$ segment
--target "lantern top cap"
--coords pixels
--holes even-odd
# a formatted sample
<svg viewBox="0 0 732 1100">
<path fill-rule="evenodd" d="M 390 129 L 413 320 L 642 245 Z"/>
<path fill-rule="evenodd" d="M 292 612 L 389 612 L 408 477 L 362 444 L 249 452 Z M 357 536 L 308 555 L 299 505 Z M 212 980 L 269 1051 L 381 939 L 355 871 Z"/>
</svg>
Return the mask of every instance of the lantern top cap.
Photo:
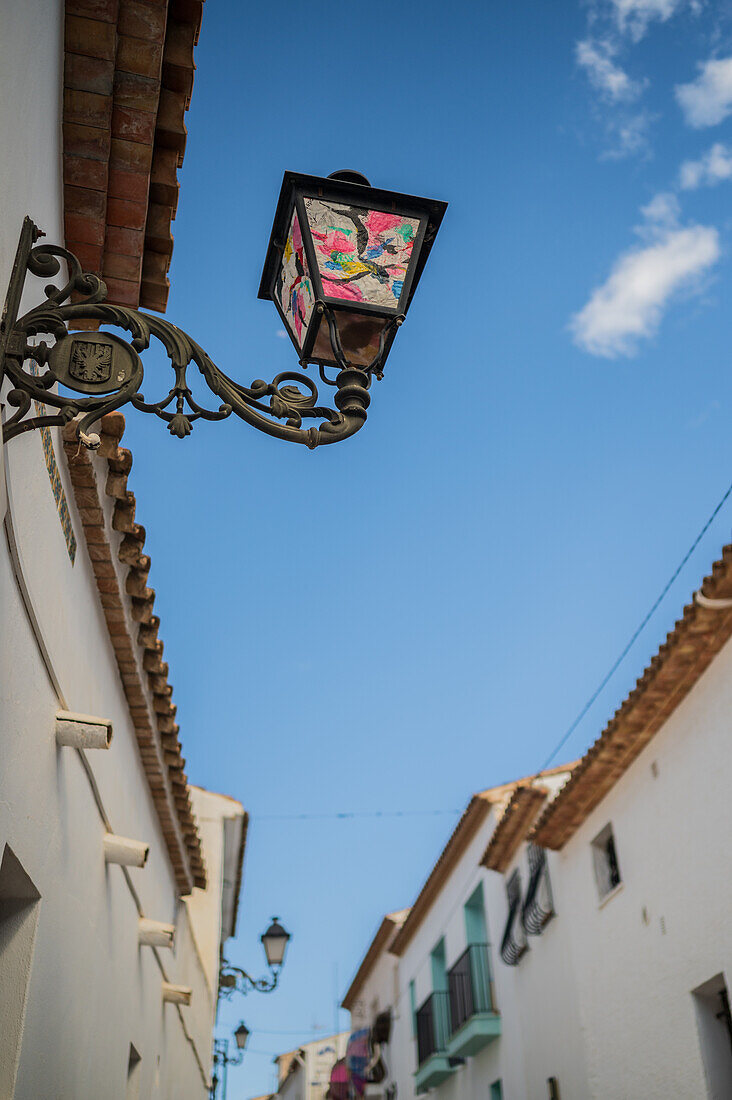
<svg viewBox="0 0 732 1100">
<path fill-rule="evenodd" d="M 258 295 L 260 299 L 273 300 L 273 289 L 287 235 L 296 193 L 304 194 L 330 202 L 341 203 L 399 212 L 411 216 L 427 220 L 423 242 L 419 251 L 409 294 L 411 300 L 428 257 L 434 239 L 447 207 L 447 202 L 371 187 L 366 177 L 352 170 L 340 170 L 328 178 L 288 171 L 284 175 L 276 210 Z"/>
<path fill-rule="evenodd" d="M 260 938 L 263 942 L 266 937 L 285 938 L 289 940 L 291 936 L 284 928 L 281 924 L 278 917 L 275 916 L 271 918 L 271 923 L 270 925 Z"/>
<path fill-rule="evenodd" d="M 362 174 L 354 170 L 345 169 L 329 174 L 328 179 L 353 183 L 369 187 L 371 187 L 370 181 Z"/>
</svg>

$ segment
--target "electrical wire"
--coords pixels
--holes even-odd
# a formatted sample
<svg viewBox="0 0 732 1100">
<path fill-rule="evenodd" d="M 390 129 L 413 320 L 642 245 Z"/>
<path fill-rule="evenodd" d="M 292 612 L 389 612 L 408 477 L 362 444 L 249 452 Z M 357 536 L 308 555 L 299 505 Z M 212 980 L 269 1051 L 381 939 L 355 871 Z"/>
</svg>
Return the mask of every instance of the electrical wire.
<svg viewBox="0 0 732 1100">
<path fill-rule="evenodd" d="M 389 810 L 367 811 L 348 811 L 328 813 L 269 814 L 260 814 L 252 813 L 252 819 L 258 821 L 315 820 L 337 820 L 363 818 L 380 818 L 457 815 L 461 814 L 463 810 L 445 809 L 436 810 L 394 811 Z"/>
<path fill-rule="evenodd" d="M 689 548 L 655 600 L 609 669 L 554 747 L 536 774 L 537 776 L 549 766 L 585 717 L 626 657 L 663 601 L 720 511 L 732 493 L 732 482 L 711 513 Z M 409 810 L 347 811 L 328 813 L 268 814 L 251 814 L 256 821 L 335 820 L 437 816 L 459 816 L 461 810 L 443 809 L 439 810 Z"/>
<path fill-rule="evenodd" d="M 542 765 L 538 772 L 544 771 L 555 758 L 557 754 L 577 728 L 621 664 L 660 605 L 725 503 L 732 493 L 732 484 L 730 484 L 723 496 L 710 515 L 679 564 L 615 661 Z"/>
</svg>

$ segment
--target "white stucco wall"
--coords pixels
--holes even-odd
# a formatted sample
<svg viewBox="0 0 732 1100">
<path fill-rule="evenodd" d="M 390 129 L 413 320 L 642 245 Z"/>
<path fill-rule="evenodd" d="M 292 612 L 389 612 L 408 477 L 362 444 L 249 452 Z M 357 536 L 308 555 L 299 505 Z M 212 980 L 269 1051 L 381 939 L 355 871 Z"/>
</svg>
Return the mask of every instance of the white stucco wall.
<svg viewBox="0 0 732 1100">
<path fill-rule="evenodd" d="M 562 889 L 572 913 L 574 968 L 585 1029 L 592 1094 L 614 1100 L 637 1094 L 655 1100 L 670 1096 L 706 1097 L 692 990 L 721 971 L 732 980 L 732 896 L 727 848 L 732 831 L 732 743 L 729 738 L 732 709 L 732 643 L 727 643 L 681 705 L 559 855 Z M 612 822 L 623 884 L 615 895 L 599 905 L 590 852 L 591 841 L 608 822 Z"/>
<path fill-rule="evenodd" d="M 63 241 L 62 196 L 60 184 L 62 156 L 61 104 L 63 69 L 63 4 L 58 0 L 6 0 L 0 14 L 0 68 L 3 90 L 0 100 L 0 134 L 2 153 L 0 160 L 0 194 L 2 198 L 2 217 L 0 221 L 0 285 L 3 297 L 23 219 L 27 213 L 47 232 L 49 241 Z"/>
<path fill-rule="evenodd" d="M 337 1060 L 345 1055 L 348 1036 L 348 1031 L 336 1035 L 324 1036 L 302 1046 L 298 1065 L 280 1082 L 277 1096 L 285 1100 L 323 1100 L 328 1089 L 331 1069 Z"/>
<path fill-rule="evenodd" d="M 244 807 L 235 799 L 197 787 L 190 787 L 190 793 L 194 814 L 205 851 L 208 886 L 206 890 L 196 889 L 185 899 L 194 937 L 197 943 L 209 987 L 217 992 L 220 952 L 223 943 L 234 931 L 223 926 L 221 901 L 225 888 L 233 890 L 236 880 L 244 819 Z"/>
<path fill-rule="evenodd" d="M 444 935 L 448 970 L 465 947 L 463 907 L 480 880 L 483 884 L 496 998 L 503 1032 L 434 1091 L 439 1100 L 486 1100 L 492 1081 L 501 1079 L 504 1100 L 547 1096 L 547 1077 L 557 1077 L 563 1100 L 663 1100 L 670 1096 L 693 1100 L 711 1096 L 705 1078 L 693 991 L 720 973 L 732 979 L 732 899 L 726 848 L 732 829 L 732 756 L 729 715 L 732 711 L 732 643 L 727 644 L 673 715 L 561 851 L 547 854 L 555 914 L 540 937 L 529 936 L 529 949 L 516 967 L 505 966 L 498 954 L 507 912 L 505 881 L 516 866 L 521 868 L 523 890 L 528 882 L 527 848 L 523 845 L 504 876 L 478 867 L 494 825 L 492 813 L 462 858 L 400 959 L 383 953 L 360 993 L 354 1028 L 370 1020 L 372 1007 L 393 1007 L 393 1028 L 387 1058 L 397 1081 L 400 1100 L 413 1100 L 416 1060 L 408 982 L 415 980 L 417 1008 L 431 992 L 430 953 Z M 599 898 L 592 861 L 591 841 L 611 821 L 623 884 L 603 901 Z M 393 992 L 396 963 L 398 995 Z"/>
<path fill-rule="evenodd" d="M 0 539 L 0 857 L 8 844 L 40 895 L 15 1091 L 16 1100 L 126 1100 L 130 1043 L 140 1052 L 139 1097 L 172 1100 L 206 1098 L 215 994 L 185 906 L 178 895 L 165 842 L 145 777 L 56 430 L 56 455 L 78 545 L 75 563 L 70 562 L 37 431 L 18 438 L 5 447 L 11 514 L 31 601 L 53 673 L 49 676 L 16 583 L 4 533 Z M 0 277 L 3 289 L 9 275 L 23 216 L 27 213 L 46 231 L 48 242 L 62 242 L 61 127 L 63 4 L 57 0 L 27 0 L 4 4 L 0 19 L 0 68 L 4 90 L 0 102 L 0 191 L 4 201 L 0 224 Z M 59 706 L 112 719 L 115 733 L 110 751 L 87 752 L 91 778 L 76 750 L 56 747 L 54 717 Z M 147 867 L 129 870 L 105 865 L 102 844 L 106 829 L 150 843 Z M 138 913 L 178 926 L 175 951 L 138 946 Z M 162 1002 L 162 978 L 193 988 L 192 1006 L 180 1008 Z M 0 952 L 0 981 L 25 981 L 24 974 L 3 972 Z M 7 1081 L 8 1071 L 0 1038 L 0 1080 Z M 42 295 L 42 280 L 33 280 L 35 301 Z M 108 519 L 112 503 L 102 494 Z"/>
</svg>

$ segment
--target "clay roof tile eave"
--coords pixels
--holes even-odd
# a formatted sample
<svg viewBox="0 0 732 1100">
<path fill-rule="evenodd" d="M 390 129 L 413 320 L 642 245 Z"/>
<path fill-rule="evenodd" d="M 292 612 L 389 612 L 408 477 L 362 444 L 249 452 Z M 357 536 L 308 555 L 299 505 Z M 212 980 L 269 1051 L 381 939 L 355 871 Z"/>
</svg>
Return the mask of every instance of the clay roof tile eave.
<svg viewBox="0 0 732 1100">
<path fill-rule="evenodd" d="M 170 712 L 176 711 L 169 701 L 172 690 L 166 675 L 146 671 L 146 666 L 159 661 L 162 645 L 157 638 L 159 619 L 151 613 L 154 590 L 147 601 L 138 601 L 118 578 L 134 576 L 137 562 L 144 560 L 145 577 L 150 567 L 150 557 L 142 554 L 145 530 L 134 523 L 135 497 L 126 488 L 126 473 L 123 486 L 108 476 L 121 465 L 129 469 L 132 463 L 124 460 L 119 444 L 124 431 L 124 416 L 118 412 L 105 415 L 100 424 L 101 443 L 98 454 L 107 469 L 98 480 L 95 475 L 95 460 L 77 443 L 73 422 L 63 429 L 62 435 L 70 479 L 77 507 L 86 506 L 96 494 L 95 506 L 81 514 L 86 545 L 96 547 L 89 560 L 95 577 L 106 593 L 102 608 L 110 633 L 110 639 L 120 672 L 140 750 L 140 754 L 180 893 L 189 893 L 194 886 L 206 888 L 206 876 L 199 834 L 184 779 L 180 787 L 184 763 L 178 738 L 166 733 Z M 116 559 L 120 568 L 109 577 L 97 555 L 101 538 L 111 550 L 117 545 Z M 101 494 L 114 498 L 113 529 L 126 532 L 119 543 L 106 526 Z M 139 602 L 149 603 L 148 626 L 154 620 L 154 629 L 146 633 L 142 627 L 133 631 Z M 89 486 L 90 472 L 95 486 Z"/>
</svg>

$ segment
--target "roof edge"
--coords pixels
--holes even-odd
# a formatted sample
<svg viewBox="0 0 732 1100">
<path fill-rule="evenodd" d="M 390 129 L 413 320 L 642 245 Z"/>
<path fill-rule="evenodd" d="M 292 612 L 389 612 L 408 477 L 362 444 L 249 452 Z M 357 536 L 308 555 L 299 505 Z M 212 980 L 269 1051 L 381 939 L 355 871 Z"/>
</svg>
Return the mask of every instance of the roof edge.
<svg viewBox="0 0 732 1100">
<path fill-rule="evenodd" d="M 684 607 L 683 614 L 598 738 L 582 759 L 561 791 L 544 809 L 529 838 L 545 848 L 560 850 L 599 804 L 688 695 L 713 660 L 732 636 L 732 608 L 708 606 L 695 600 Z M 698 591 L 710 600 L 728 600 L 732 595 L 732 545 L 726 545 Z"/>
<path fill-rule="evenodd" d="M 407 917 L 388 949 L 391 954 L 401 956 L 434 903 L 436 896 L 491 810 L 500 801 L 489 797 L 487 792 L 481 792 L 473 795 L 471 799 L 432 869 Z"/>
<path fill-rule="evenodd" d="M 392 937 L 399 924 L 391 915 L 387 915 L 383 918 L 359 967 L 348 989 L 341 1002 L 341 1006 L 348 1011 L 351 1011 L 363 986 L 373 970 L 377 961 L 383 950 Z"/>
<path fill-rule="evenodd" d="M 78 445 L 73 421 L 62 429 L 62 440 L 77 512 L 82 526 L 88 559 L 97 586 L 101 607 L 118 668 L 140 757 L 180 893 L 188 895 L 194 886 L 206 888 L 206 876 L 199 833 L 193 813 L 178 732 L 167 663 L 162 661 L 163 643 L 158 637 L 159 619 L 153 612 L 155 591 L 146 585 L 152 560 L 143 551 L 146 530 L 135 521 L 136 500 L 126 483 L 132 464 L 131 451 L 118 447 L 126 426 L 122 412 L 111 412 L 102 417 L 100 429 L 101 444 L 95 458 Z M 105 512 L 103 494 L 113 501 L 111 528 Z"/>
</svg>

